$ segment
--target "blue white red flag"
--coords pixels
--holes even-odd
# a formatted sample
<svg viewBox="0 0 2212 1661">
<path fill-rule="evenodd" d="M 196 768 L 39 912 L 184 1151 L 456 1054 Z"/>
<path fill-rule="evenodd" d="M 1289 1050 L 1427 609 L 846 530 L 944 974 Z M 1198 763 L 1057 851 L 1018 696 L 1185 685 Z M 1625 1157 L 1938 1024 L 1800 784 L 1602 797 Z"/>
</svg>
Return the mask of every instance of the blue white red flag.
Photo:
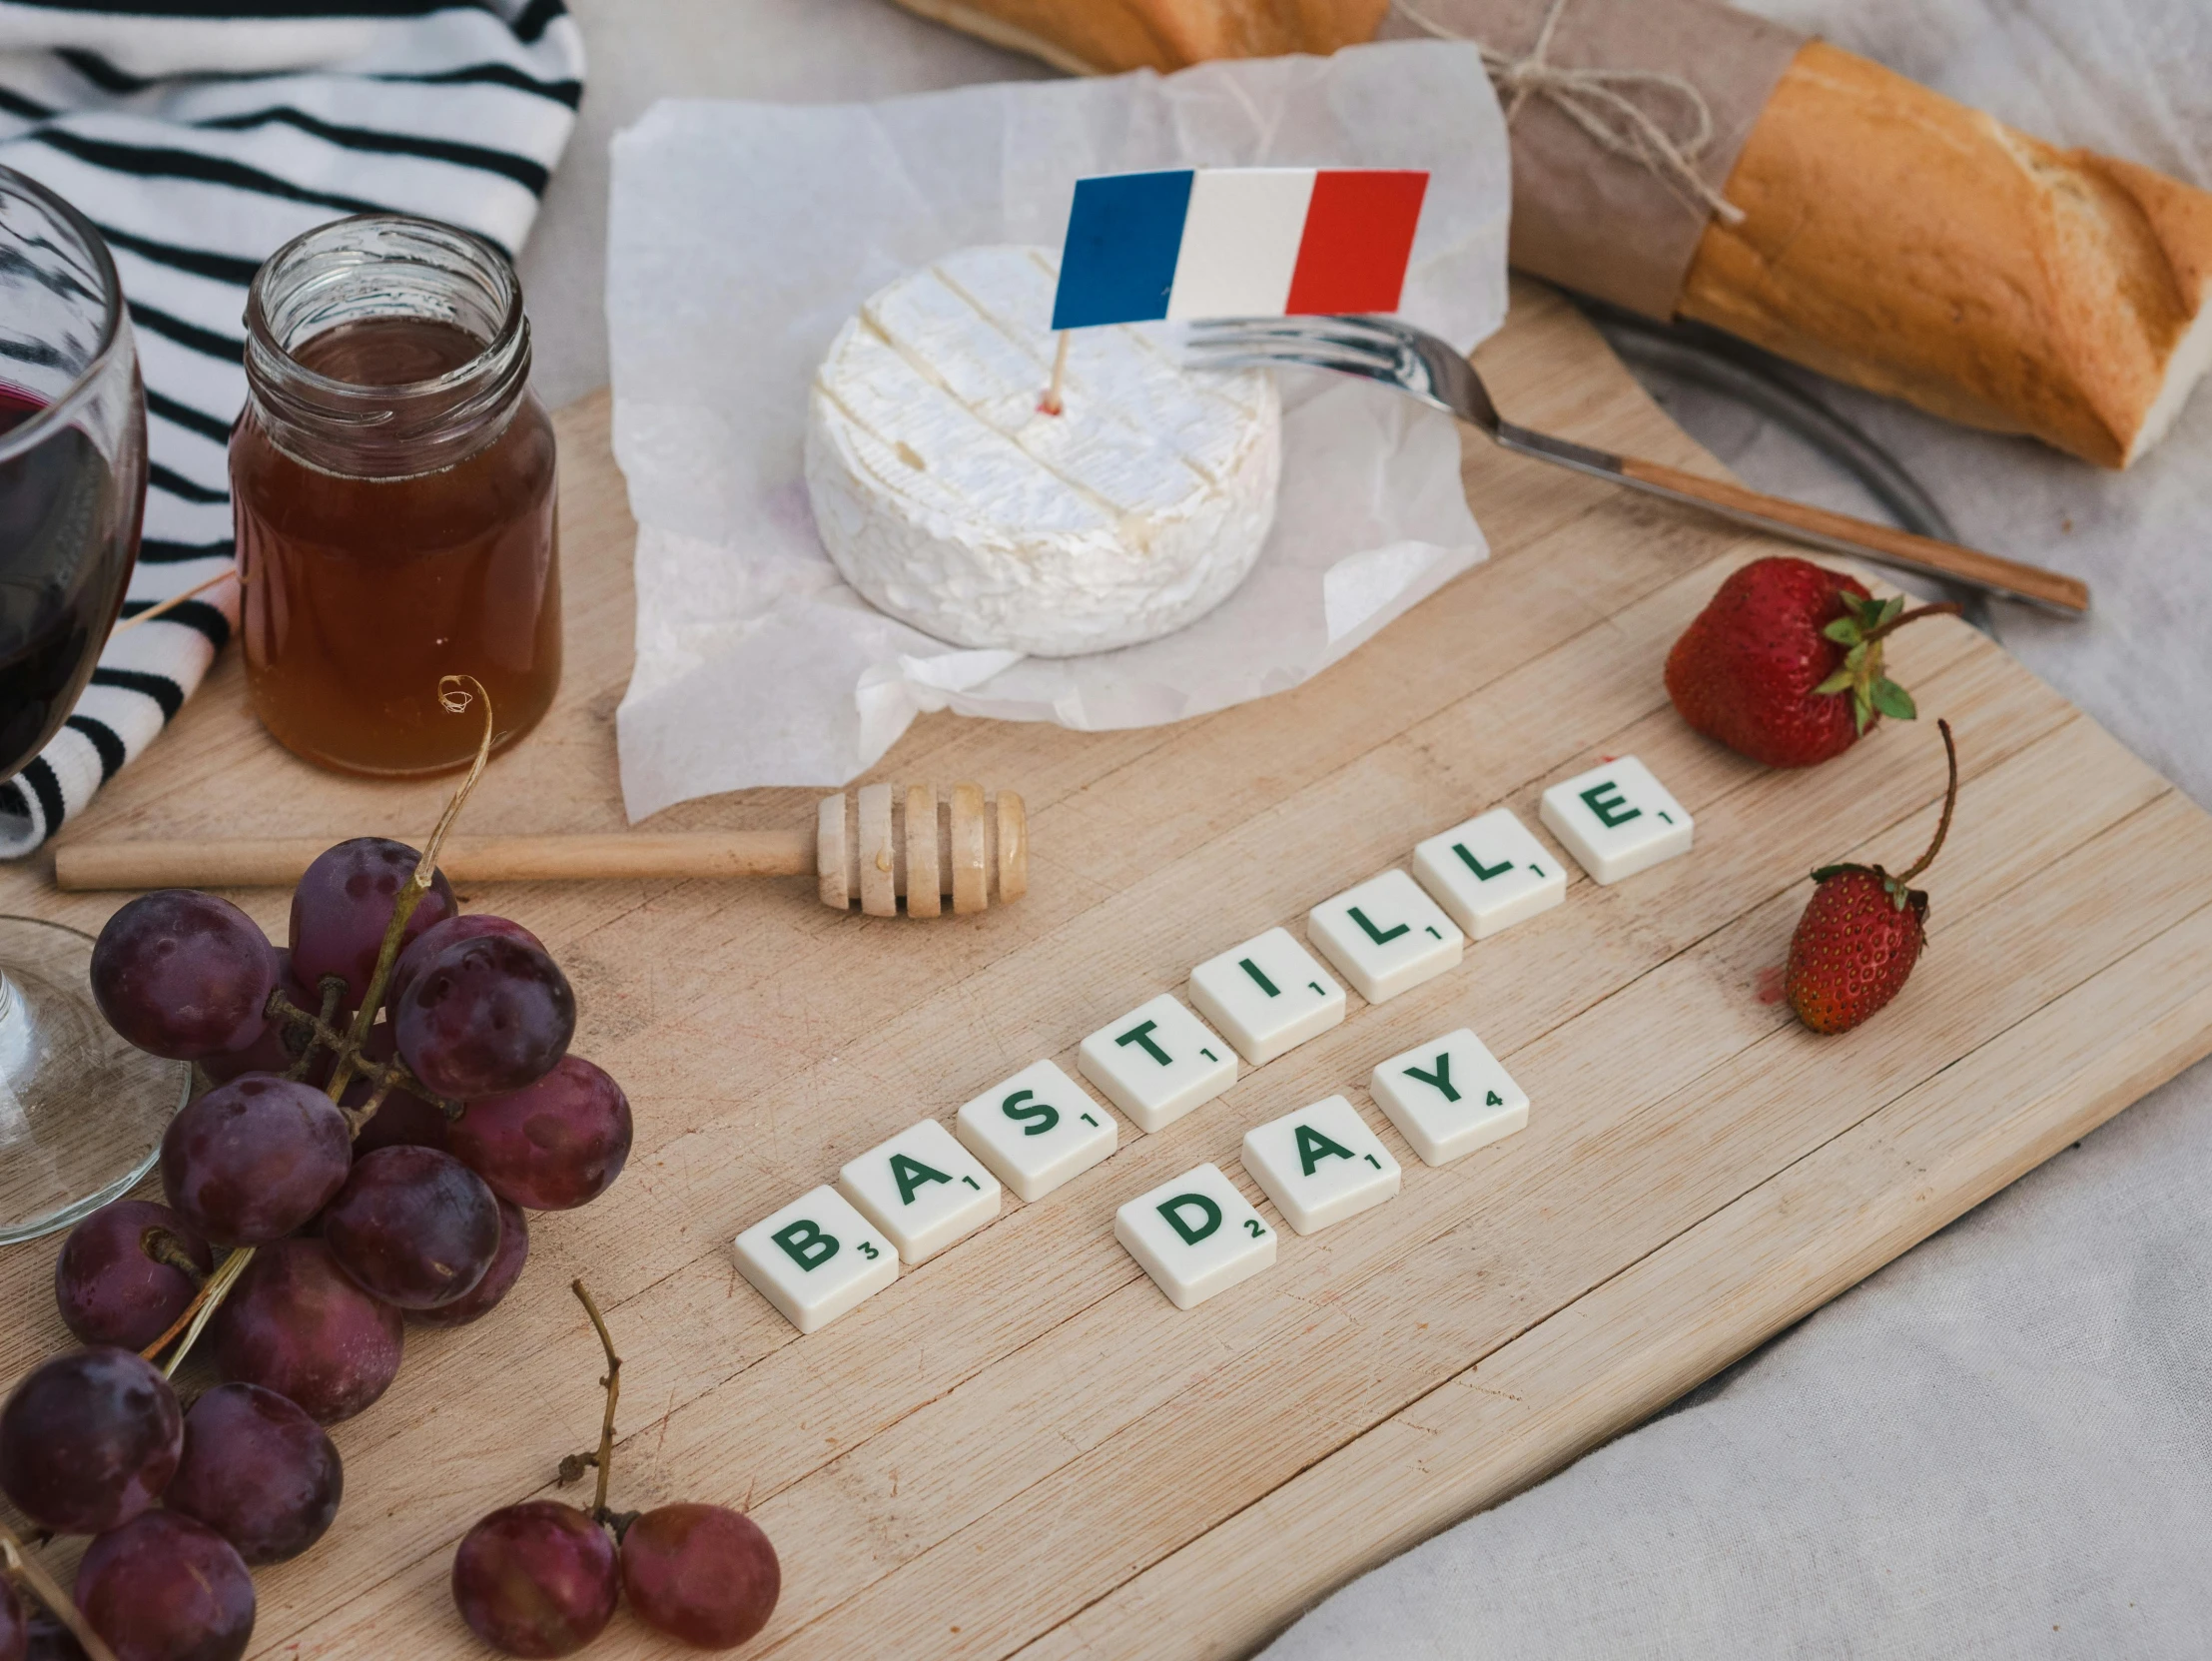
<svg viewBox="0 0 2212 1661">
<path fill-rule="evenodd" d="M 1159 320 L 1391 312 L 1399 302 L 1429 175 L 1423 171 L 1255 168 L 1183 170 L 1104 176 L 1079 180 L 1063 259 L 1053 324 L 1055 330 Z"/>
</svg>

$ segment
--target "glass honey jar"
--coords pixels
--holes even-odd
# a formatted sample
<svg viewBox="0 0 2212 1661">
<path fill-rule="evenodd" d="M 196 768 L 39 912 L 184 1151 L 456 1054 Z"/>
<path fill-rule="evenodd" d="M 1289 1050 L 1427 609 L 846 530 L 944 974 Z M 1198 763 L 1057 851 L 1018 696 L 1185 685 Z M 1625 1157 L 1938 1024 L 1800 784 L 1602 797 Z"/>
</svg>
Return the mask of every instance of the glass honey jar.
<svg viewBox="0 0 2212 1661">
<path fill-rule="evenodd" d="M 561 647 L 553 427 L 529 387 L 530 342 L 520 287 L 509 261 L 487 243 L 448 226 L 403 216 L 371 215 L 338 221 L 300 236 L 265 263 L 249 290 L 245 363 L 249 398 L 229 444 L 237 550 L 244 594 L 243 643 L 250 696 L 261 722 L 287 748 L 325 767 L 374 776 L 407 777 L 455 769 L 472 759 L 481 727 L 445 713 L 437 690 L 444 675 L 473 675 L 492 699 L 499 749 L 523 736 L 549 707 L 560 677 Z"/>
</svg>

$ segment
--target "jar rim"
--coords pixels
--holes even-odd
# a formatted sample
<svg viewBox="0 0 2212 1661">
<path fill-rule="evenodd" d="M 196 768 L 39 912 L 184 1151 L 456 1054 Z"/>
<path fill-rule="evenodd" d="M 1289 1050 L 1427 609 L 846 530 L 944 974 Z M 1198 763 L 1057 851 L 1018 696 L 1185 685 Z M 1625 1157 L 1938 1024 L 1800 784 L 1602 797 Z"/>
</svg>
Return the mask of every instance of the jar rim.
<svg viewBox="0 0 2212 1661">
<path fill-rule="evenodd" d="M 508 257 L 488 239 L 444 222 L 397 213 L 368 213 L 329 221 L 295 237 L 264 262 L 249 287 L 245 312 L 247 373 L 253 402 L 273 418 L 279 444 L 315 464 L 348 471 L 347 462 L 394 463 L 408 472 L 449 464 L 468 451 L 511 410 L 526 386 L 530 361 L 528 324 L 519 280 Z M 302 362 L 297 350 L 335 327 L 388 317 L 417 317 L 446 323 L 472 339 L 478 350 L 448 371 L 416 381 L 369 384 L 333 377 Z M 330 454 L 333 446 L 359 446 L 355 455 Z M 401 279 L 396 287 L 380 287 L 377 277 Z"/>
<path fill-rule="evenodd" d="M 329 221 L 291 239 L 264 262 L 250 284 L 244 321 L 249 331 L 288 362 L 292 374 L 318 389 L 344 396 L 368 393 L 386 397 L 430 393 L 463 385 L 483 358 L 506 348 L 526 326 L 520 285 L 505 254 L 485 238 L 449 224 L 417 216 L 382 212 L 359 214 Z M 497 330 L 474 358 L 438 376 L 419 381 L 370 386 L 330 377 L 307 367 L 279 335 L 269 315 L 268 288 L 293 266 L 313 254 L 339 248 L 364 231 L 399 229 L 477 256 L 483 269 L 502 290 L 503 314 Z"/>
</svg>

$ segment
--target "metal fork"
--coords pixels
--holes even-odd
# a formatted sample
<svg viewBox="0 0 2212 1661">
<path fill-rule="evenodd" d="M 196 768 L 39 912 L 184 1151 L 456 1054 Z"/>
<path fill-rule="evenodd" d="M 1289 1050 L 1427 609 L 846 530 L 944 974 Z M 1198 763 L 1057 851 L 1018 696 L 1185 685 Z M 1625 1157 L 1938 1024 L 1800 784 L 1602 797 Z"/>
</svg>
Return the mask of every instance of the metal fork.
<svg viewBox="0 0 2212 1661">
<path fill-rule="evenodd" d="M 1322 369 L 1383 382 L 1480 428 L 1504 448 L 1710 512 L 1777 535 L 2027 602 L 2069 617 L 2087 613 L 2088 586 L 2073 577 L 1941 540 L 1700 476 L 1658 462 L 1616 454 L 1529 429 L 1503 418 L 1471 363 L 1437 337 L 1388 317 L 1314 316 L 1283 319 L 1233 319 L 1189 323 L 1184 350 L 1193 367 L 1218 369 L 1293 366 Z"/>
</svg>

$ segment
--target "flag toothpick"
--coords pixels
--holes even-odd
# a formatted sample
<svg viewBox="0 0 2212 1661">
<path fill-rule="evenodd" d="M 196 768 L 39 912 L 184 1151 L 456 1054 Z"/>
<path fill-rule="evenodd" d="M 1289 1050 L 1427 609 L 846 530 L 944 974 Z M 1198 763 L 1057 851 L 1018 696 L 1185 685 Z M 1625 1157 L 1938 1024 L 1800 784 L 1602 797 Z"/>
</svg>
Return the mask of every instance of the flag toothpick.
<svg viewBox="0 0 2212 1661">
<path fill-rule="evenodd" d="M 1057 417 L 1065 412 L 1064 389 L 1072 335 L 1070 331 L 1061 330 L 1059 334 L 1054 367 L 1049 387 L 1039 405 L 1040 412 Z"/>
</svg>

